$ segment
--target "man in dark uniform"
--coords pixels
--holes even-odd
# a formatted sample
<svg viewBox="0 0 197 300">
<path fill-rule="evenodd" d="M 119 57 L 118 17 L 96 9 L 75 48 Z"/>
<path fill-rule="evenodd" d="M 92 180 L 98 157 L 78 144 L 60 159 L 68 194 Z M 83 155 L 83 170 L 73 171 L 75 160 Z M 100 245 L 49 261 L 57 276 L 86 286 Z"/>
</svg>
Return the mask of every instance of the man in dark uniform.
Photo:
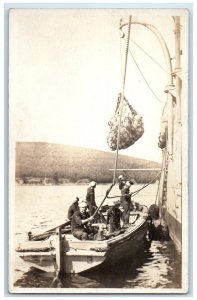
<svg viewBox="0 0 197 300">
<path fill-rule="evenodd" d="M 76 210 L 77 212 L 79 209 L 79 199 L 80 198 L 76 197 L 75 201 L 71 204 L 68 210 L 68 212 L 67 217 L 70 221 L 72 217 Z"/>
<path fill-rule="evenodd" d="M 95 211 L 97 207 L 95 200 L 95 193 L 96 183 L 97 182 L 94 181 L 90 182 L 90 185 L 87 190 L 86 199 L 86 201 L 91 217 Z"/>
<path fill-rule="evenodd" d="M 125 185 L 126 182 L 123 175 L 120 175 L 118 178 L 119 189 L 122 190 Z"/>
<path fill-rule="evenodd" d="M 122 217 L 121 217 L 123 222 L 123 226 L 127 225 L 129 222 L 129 217 L 130 211 L 132 208 L 131 197 L 130 192 L 129 188 L 130 189 L 131 184 L 128 180 L 125 184 L 124 188 L 121 191 L 121 196 L 122 194 L 121 200 L 121 204 L 123 208 Z"/>
<path fill-rule="evenodd" d="M 74 237 L 75 237 L 81 240 L 87 240 L 89 232 L 88 231 L 87 223 L 93 220 L 93 217 L 88 214 L 90 213 L 86 212 L 87 205 L 85 201 L 81 201 L 79 204 L 79 210 L 74 213 L 72 217 L 71 224 L 71 231 Z"/>
<path fill-rule="evenodd" d="M 115 200 L 113 206 L 110 207 L 107 213 L 107 223 L 109 226 L 109 232 L 111 233 L 115 231 L 120 229 L 121 212 L 119 208 L 120 202 Z"/>
<path fill-rule="evenodd" d="M 102 206 L 98 211 L 97 213 L 94 217 L 94 222 L 97 223 L 102 223 L 106 224 L 106 220 L 105 217 L 102 212 Z"/>
</svg>

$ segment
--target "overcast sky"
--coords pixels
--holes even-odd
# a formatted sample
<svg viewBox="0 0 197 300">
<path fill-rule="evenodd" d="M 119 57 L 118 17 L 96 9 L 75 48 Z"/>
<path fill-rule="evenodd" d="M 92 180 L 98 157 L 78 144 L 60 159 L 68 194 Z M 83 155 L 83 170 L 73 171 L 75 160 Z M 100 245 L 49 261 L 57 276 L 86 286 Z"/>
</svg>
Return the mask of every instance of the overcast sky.
<svg viewBox="0 0 197 300">
<path fill-rule="evenodd" d="M 172 11 L 162 10 L 100 9 L 25 9 L 10 10 L 10 27 L 9 62 L 10 66 L 9 93 L 11 139 L 15 141 L 39 141 L 86 147 L 110 152 L 106 138 L 109 129 L 108 122 L 114 113 L 118 94 L 121 90 L 121 47 L 123 59 L 125 51 L 125 41 L 120 42 L 119 22 L 121 17 L 127 23 L 130 13 L 135 21 L 143 21 L 155 25 L 162 34 L 169 48 L 171 57 L 174 57 L 174 23 L 172 17 Z M 128 70 L 126 80 L 125 95 L 129 102 L 144 118 L 145 133 L 135 144 L 118 153 L 157 161 L 161 160 L 161 150 L 157 147 L 160 128 L 160 119 L 166 96 L 164 90 L 166 83 L 165 63 L 161 47 L 152 32 L 140 25 L 131 25 L 131 35 L 130 50 L 149 84 L 159 99 L 152 94 L 129 53 Z M 160 64 L 154 63 L 137 45 L 141 47 Z"/>
</svg>

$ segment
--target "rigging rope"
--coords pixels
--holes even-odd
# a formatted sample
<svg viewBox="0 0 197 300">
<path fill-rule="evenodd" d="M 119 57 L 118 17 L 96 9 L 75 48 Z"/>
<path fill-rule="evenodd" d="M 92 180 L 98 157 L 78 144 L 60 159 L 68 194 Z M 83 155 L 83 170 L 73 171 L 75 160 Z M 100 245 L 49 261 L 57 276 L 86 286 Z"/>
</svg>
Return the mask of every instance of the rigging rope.
<svg viewBox="0 0 197 300">
<path fill-rule="evenodd" d="M 162 69 L 165 73 L 166 71 L 152 56 L 148 53 L 139 45 L 133 40 L 130 41 L 134 44 L 143 52 L 157 65 L 161 68 L 159 69 Z"/>
<path fill-rule="evenodd" d="M 160 170 L 159 172 L 151 181 L 146 184 L 141 188 L 133 192 L 128 194 L 128 196 L 134 196 L 149 185 L 153 182 L 160 176 L 161 172 Z M 110 199 L 117 198 L 125 197 L 125 195 L 118 195 L 116 196 L 109 196 L 106 198 Z"/>
<path fill-rule="evenodd" d="M 165 102 L 161 100 L 155 93 L 151 87 L 146 79 L 137 63 L 137 62 L 134 57 L 129 48 L 129 52 L 135 64 L 144 80 L 150 90 L 158 102 L 159 101 L 160 103 L 164 103 Z"/>
<path fill-rule="evenodd" d="M 153 182 L 155 181 L 153 180 L 155 180 L 160 176 L 161 172 L 161 171 L 154 177 L 156 178 L 153 178 L 150 182 L 146 184 L 141 188 L 140 189 L 135 191 L 132 193 L 131 192 L 132 196 L 134 196 L 149 185 Z"/>
<path fill-rule="evenodd" d="M 117 144 L 116 155 L 115 162 L 114 173 L 113 184 L 115 184 L 116 178 L 116 173 L 118 158 L 119 144 L 120 136 L 120 132 L 121 122 L 123 106 L 124 98 L 124 92 L 126 77 L 127 66 L 128 56 L 129 44 L 130 36 L 131 20 L 131 16 L 129 16 L 128 32 L 127 37 L 126 49 L 125 58 L 124 72 L 123 76 L 122 87 L 121 99 L 120 104 L 120 109 L 119 124 L 118 129 Z"/>
<path fill-rule="evenodd" d="M 123 77 L 123 66 L 122 51 L 122 42 L 121 42 L 125 35 L 123 31 L 121 30 L 121 34 L 120 38 L 119 42 L 120 40 L 120 69 L 121 67 L 120 81 L 120 83 Z M 121 28 L 122 18 L 120 21 L 120 28 Z"/>
</svg>

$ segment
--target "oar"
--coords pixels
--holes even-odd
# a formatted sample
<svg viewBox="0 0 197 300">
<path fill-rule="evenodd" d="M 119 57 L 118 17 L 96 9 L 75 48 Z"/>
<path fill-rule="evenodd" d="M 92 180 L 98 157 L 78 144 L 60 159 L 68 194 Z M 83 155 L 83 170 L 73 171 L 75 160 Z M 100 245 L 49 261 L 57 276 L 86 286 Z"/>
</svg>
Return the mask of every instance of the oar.
<svg viewBox="0 0 197 300">
<path fill-rule="evenodd" d="M 56 229 L 60 227 L 64 227 L 70 225 L 71 221 L 70 220 L 66 222 L 51 229 L 41 234 L 34 235 L 33 236 L 31 232 L 28 232 L 29 241 L 30 240 L 35 240 L 33 241 L 43 240 L 47 238 L 56 233 Z"/>
<path fill-rule="evenodd" d="M 112 183 L 108 190 L 107 190 L 104 198 L 99 206 L 96 210 L 93 215 L 93 217 L 96 215 L 103 204 L 111 190 L 114 185 L 114 183 Z"/>
<path fill-rule="evenodd" d="M 48 233 L 55 230 L 60 227 L 64 227 L 70 225 L 71 223 L 71 222 L 69 219 L 68 221 L 51 229 L 45 232 L 46 233 Z"/>
</svg>

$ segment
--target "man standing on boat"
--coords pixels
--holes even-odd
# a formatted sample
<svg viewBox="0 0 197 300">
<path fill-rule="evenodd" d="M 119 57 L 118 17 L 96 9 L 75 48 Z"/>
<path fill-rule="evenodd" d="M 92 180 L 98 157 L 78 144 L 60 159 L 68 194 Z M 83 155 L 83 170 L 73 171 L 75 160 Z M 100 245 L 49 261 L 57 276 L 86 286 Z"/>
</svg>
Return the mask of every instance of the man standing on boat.
<svg viewBox="0 0 197 300">
<path fill-rule="evenodd" d="M 131 184 L 130 181 L 128 181 L 124 184 L 126 185 L 121 189 L 121 204 L 123 208 L 122 216 L 123 227 L 129 223 L 129 217 L 131 208 L 132 210 L 132 205 L 130 191 Z"/>
<path fill-rule="evenodd" d="M 123 175 L 120 175 L 118 178 L 119 189 L 122 190 L 125 185 L 126 181 L 127 180 L 125 180 Z"/>
<path fill-rule="evenodd" d="M 124 187 L 126 183 L 126 180 L 123 175 L 120 175 L 118 178 L 119 189 L 122 190 Z M 133 185 L 134 184 L 133 180 L 129 180 L 130 184 Z"/>
<path fill-rule="evenodd" d="M 87 223 L 93 220 L 93 216 L 90 216 L 88 212 L 86 212 L 87 205 L 85 201 L 81 201 L 79 204 L 79 210 L 74 213 L 72 217 L 71 224 L 71 231 L 74 237 L 78 238 L 80 240 L 87 240 L 88 238 L 88 234 L 90 233 L 88 229 Z"/>
<path fill-rule="evenodd" d="M 79 203 L 80 201 L 78 197 L 76 197 L 75 201 L 71 204 L 68 210 L 68 211 L 67 217 L 70 221 L 72 217 L 75 212 L 79 210 Z"/>
<path fill-rule="evenodd" d="M 97 207 L 95 200 L 95 194 L 96 182 L 91 180 L 90 185 L 87 190 L 86 199 L 86 201 L 91 217 L 95 211 Z"/>
</svg>

